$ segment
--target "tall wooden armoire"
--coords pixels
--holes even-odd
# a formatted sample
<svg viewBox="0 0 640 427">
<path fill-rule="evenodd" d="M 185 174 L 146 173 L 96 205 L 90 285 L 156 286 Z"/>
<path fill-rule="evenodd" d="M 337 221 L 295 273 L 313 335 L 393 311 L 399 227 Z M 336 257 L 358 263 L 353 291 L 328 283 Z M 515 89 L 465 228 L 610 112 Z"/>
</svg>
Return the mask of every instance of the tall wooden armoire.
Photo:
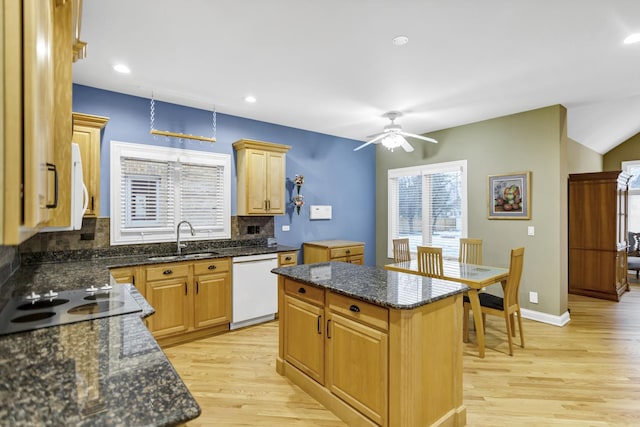
<svg viewBox="0 0 640 427">
<path fill-rule="evenodd" d="M 619 301 L 621 295 L 629 289 L 627 278 L 627 204 L 629 173 L 618 171 L 575 174 L 569 175 L 568 201 L 569 255 L 569 293 L 610 300 Z"/>
</svg>

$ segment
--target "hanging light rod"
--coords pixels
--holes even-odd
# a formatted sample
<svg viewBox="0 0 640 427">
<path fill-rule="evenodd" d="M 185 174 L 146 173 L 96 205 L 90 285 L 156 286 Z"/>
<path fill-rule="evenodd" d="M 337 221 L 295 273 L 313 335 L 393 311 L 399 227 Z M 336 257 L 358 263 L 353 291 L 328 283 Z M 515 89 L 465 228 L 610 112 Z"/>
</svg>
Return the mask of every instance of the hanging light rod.
<svg viewBox="0 0 640 427">
<path fill-rule="evenodd" d="M 179 133 L 174 132 L 157 130 L 154 125 L 155 121 L 155 100 L 152 92 L 150 103 L 150 134 L 182 139 L 188 139 L 214 143 L 216 140 L 217 122 L 216 117 L 217 115 L 215 105 L 212 113 L 212 125 L 213 137 L 207 137 L 189 134 Z"/>
<path fill-rule="evenodd" d="M 196 140 L 208 142 L 216 142 L 216 138 L 200 136 L 188 134 L 157 130 L 152 128 L 150 131 L 151 134 L 165 136 L 167 137 L 180 138 Z"/>
</svg>

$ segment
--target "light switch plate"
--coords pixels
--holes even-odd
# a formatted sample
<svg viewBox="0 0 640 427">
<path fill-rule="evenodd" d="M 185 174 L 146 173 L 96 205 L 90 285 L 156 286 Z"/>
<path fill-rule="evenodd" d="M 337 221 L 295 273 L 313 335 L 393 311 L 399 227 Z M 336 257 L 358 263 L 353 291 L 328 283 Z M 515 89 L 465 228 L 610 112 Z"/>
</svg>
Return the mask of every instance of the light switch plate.
<svg viewBox="0 0 640 427">
<path fill-rule="evenodd" d="M 528 226 L 528 235 L 530 236 L 534 236 L 535 234 L 535 230 L 534 226 Z"/>
<path fill-rule="evenodd" d="M 288 225 L 283 225 L 282 227 L 282 231 L 290 231 L 290 226 Z"/>
</svg>

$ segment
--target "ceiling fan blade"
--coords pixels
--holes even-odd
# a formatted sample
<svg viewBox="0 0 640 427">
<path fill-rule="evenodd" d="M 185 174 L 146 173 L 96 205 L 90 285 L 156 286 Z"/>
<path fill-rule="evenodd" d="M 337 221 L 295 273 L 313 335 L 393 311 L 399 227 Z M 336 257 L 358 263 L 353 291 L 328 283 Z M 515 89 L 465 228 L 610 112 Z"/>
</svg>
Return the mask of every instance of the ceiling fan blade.
<svg viewBox="0 0 640 427">
<path fill-rule="evenodd" d="M 415 150 L 414 149 L 410 143 L 403 137 L 401 135 L 397 135 L 402 139 L 401 147 L 407 152 L 411 152 Z"/>
<path fill-rule="evenodd" d="M 353 151 L 357 151 L 373 143 L 371 142 L 373 141 L 368 141 L 370 142 L 367 142 L 355 148 Z"/>
<path fill-rule="evenodd" d="M 419 139 L 430 142 L 434 143 L 438 143 L 438 141 L 432 138 L 427 137 L 420 135 L 410 133 L 402 131 L 403 132 L 400 132 L 402 135 L 414 138 Z"/>
<path fill-rule="evenodd" d="M 385 136 L 386 136 L 386 133 L 381 133 L 383 134 L 380 134 L 374 138 L 356 148 L 352 151 L 356 151 L 361 149 L 371 144 L 376 143 L 380 140 Z"/>
</svg>

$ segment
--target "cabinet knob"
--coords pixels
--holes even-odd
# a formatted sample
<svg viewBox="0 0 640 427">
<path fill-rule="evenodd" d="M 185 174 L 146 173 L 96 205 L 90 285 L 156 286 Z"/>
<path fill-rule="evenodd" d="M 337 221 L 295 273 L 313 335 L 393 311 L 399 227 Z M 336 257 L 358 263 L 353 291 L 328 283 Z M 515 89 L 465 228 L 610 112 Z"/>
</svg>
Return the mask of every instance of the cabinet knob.
<svg viewBox="0 0 640 427">
<path fill-rule="evenodd" d="M 173 273 L 174 272 L 170 269 L 166 269 L 168 270 L 164 270 L 163 273 L 165 275 L 169 275 Z"/>
<path fill-rule="evenodd" d="M 291 261 L 292 257 L 291 259 L 291 256 L 286 256 L 285 259 L 287 261 Z"/>
<path fill-rule="evenodd" d="M 346 254 L 350 254 L 350 249 L 347 249 L 346 252 Z"/>
<path fill-rule="evenodd" d="M 304 294 L 306 293 L 306 289 L 302 287 L 301 286 L 298 290 L 299 293 Z"/>
<path fill-rule="evenodd" d="M 360 310 L 358 306 L 356 305 L 351 305 L 349 308 L 350 311 L 355 312 L 360 312 Z"/>
<path fill-rule="evenodd" d="M 214 264 L 210 265 L 208 267 L 209 270 L 214 270 L 218 267 Z"/>
</svg>

